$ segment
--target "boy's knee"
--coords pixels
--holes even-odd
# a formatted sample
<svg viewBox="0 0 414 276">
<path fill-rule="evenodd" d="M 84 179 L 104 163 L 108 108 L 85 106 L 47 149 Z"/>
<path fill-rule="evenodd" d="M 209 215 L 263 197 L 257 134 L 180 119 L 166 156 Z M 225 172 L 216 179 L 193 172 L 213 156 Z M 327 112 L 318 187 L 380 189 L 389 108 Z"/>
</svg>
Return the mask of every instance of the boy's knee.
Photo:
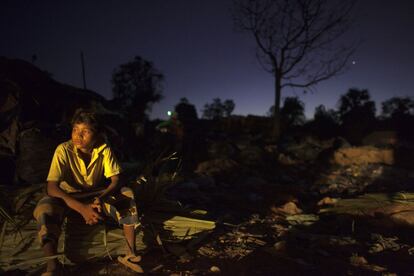
<svg viewBox="0 0 414 276">
<path fill-rule="evenodd" d="M 56 245 L 61 232 L 61 225 L 64 214 L 65 208 L 57 198 L 53 198 L 48 196 L 44 196 L 38 203 L 36 207 L 33 212 L 33 215 L 37 222 L 38 234 L 39 239 L 42 246 L 49 242 L 54 242 Z"/>
<path fill-rule="evenodd" d="M 140 223 L 137 214 L 130 214 L 130 215 L 123 217 L 119 219 L 119 224 L 127 227 L 129 226 L 133 226 L 135 228 L 140 225 Z"/>
<path fill-rule="evenodd" d="M 35 218 L 38 222 L 42 216 L 47 215 L 51 217 L 56 217 L 60 218 L 63 216 L 65 208 L 64 207 L 59 200 L 60 199 L 49 197 L 50 196 L 45 196 L 38 202 L 33 212 L 34 219 Z"/>
<path fill-rule="evenodd" d="M 122 195 L 126 196 L 127 197 L 132 199 L 134 198 L 134 194 L 132 189 L 128 187 L 122 187 L 120 191 Z"/>
</svg>

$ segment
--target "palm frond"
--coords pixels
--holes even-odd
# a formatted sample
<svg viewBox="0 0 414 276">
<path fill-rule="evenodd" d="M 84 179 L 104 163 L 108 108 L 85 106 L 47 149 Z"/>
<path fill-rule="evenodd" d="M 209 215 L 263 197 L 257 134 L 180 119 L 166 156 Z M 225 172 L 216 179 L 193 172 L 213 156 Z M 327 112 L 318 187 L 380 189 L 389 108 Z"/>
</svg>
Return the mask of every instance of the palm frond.
<svg viewBox="0 0 414 276">
<path fill-rule="evenodd" d="M 160 155 L 146 166 L 142 172 L 136 180 L 134 187 L 137 202 L 141 211 L 148 210 L 157 205 L 165 198 L 165 194 L 168 188 L 172 185 L 176 183 L 181 167 L 181 160 L 175 152 L 164 157 Z"/>
<path fill-rule="evenodd" d="M 16 225 L 16 221 L 13 218 L 11 214 L 10 208 L 11 204 L 10 204 L 5 192 L 5 188 L 4 186 L 0 186 L 0 223 L 3 222 L 7 222 L 13 225 Z"/>
</svg>

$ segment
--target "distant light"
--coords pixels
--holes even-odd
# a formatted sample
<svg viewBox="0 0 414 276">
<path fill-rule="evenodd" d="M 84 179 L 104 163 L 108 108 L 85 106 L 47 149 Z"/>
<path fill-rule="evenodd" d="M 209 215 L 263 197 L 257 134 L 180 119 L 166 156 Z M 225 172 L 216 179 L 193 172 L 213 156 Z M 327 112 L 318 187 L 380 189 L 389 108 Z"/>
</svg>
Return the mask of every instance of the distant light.
<svg viewBox="0 0 414 276">
<path fill-rule="evenodd" d="M 352 64 L 355 65 L 356 63 L 355 59 L 353 62 L 352 60 Z"/>
<path fill-rule="evenodd" d="M 172 112 L 171 111 L 167 111 L 167 115 L 170 116 L 172 115 Z"/>
</svg>

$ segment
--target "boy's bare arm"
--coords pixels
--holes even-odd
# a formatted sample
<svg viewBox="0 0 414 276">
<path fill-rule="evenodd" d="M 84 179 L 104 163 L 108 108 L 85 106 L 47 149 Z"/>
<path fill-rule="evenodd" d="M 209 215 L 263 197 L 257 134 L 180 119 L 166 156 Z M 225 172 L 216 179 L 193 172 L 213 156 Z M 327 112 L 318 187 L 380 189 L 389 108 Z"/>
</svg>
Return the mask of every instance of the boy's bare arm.
<svg viewBox="0 0 414 276">
<path fill-rule="evenodd" d="M 66 204 L 72 209 L 78 212 L 79 212 L 82 207 L 83 204 L 79 201 L 74 198 L 60 188 L 58 182 L 50 181 L 47 184 L 47 194 L 52 197 L 60 198 L 65 201 Z"/>
<path fill-rule="evenodd" d="M 94 204 L 85 204 L 79 201 L 61 189 L 60 188 L 58 182 L 50 181 L 47 184 L 47 192 L 49 196 L 53 197 L 60 198 L 65 201 L 66 205 L 70 208 L 76 211 L 81 214 L 84 218 L 87 224 L 93 224 L 97 223 L 99 219 L 102 219 L 100 215 L 93 209 L 95 208 Z"/>
</svg>

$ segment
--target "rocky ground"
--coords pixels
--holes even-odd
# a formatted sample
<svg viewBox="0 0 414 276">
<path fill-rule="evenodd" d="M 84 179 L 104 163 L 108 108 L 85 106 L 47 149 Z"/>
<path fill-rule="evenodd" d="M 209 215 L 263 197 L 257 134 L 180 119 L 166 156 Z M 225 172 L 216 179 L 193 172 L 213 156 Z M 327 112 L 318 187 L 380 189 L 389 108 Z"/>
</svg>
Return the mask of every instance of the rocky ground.
<svg viewBox="0 0 414 276">
<path fill-rule="evenodd" d="M 142 252 L 144 256 L 142 265 L 147 274 L 166 275 L 201 275 L 212 274 L 235 275 L 322 275 L 410 275 L 414 272 L 412 265 L 414 250 L 414 241 L 412 237 L 412 227 L 400 227 L 396 228 L 380 224 L 374 220 L 356 219 L 350 216 L 328 215 L 320 215 L 316 210 L 301 210 L 292 200 L 280 207 L 273 207 L 265 212 L 251 202 L 235 199 L 232 203 L 228 202 L 216 207 L 227 213 L 214 231 L 206 236 L 195 246 L 188 246 L 189 242 L 176 245 L 165 244 L 164 248 L 157 246 Z M 72 274 L 126 275 L 133 274 L 115 262 L 108 259 L 93 263 L 87 263 L 71 269 Z M 244 210 L 241 214 L 238 207 Z"/>
</svg>

